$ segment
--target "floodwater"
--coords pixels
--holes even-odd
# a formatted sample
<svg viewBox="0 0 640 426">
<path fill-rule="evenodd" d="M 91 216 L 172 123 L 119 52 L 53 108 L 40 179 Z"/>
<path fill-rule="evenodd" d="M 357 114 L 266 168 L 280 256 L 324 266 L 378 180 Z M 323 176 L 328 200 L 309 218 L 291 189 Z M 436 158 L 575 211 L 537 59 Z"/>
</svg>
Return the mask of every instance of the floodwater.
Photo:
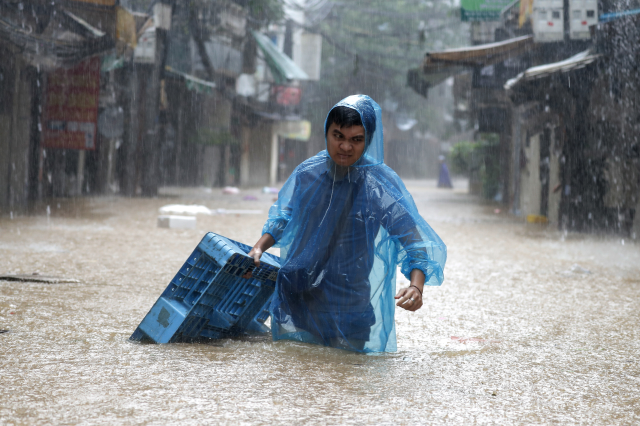
<svg viewBox="0 0 640 426">
<path fill-rule="evenodd" d="M 37 217 L 0 218 L 0 273 L 57 275 L 82 281 L 69 284 L 43 284 L 0 281 L 0 329 L 11 330 L 0 335 L 0 424 L 542 424 L 636 424 L 640 423 L 640 244 L 609 236 L 566 234 L 537 225 L 529 226 L 469 197 L 462 191 L 437 190 L 433 181 L 407 183 L 421 212 L 450 248 L 443 286 L 425 289 L 425 306 L 415 314 L 397 310 L 398 353 L 370 356 L 293 342 L 272 342 L 266 339 L 214 341 L 210 344 L 141 345 L 127 339 L 207 230 L 251 244 L 257 239 L 273 195 L 244 190 L 240 195 L 221 195 L 219 189 L 165 190 L 162 197 L 152 200 L 105 198 L 55 201 Z M 262 209 L 263 215 L 198 216 L 197 230 L 170 230 L 155 227 L 159 206 L 176 203 L 199 203 L 211 208 Z M 248 194 L 256 200 L 242 200 Z"/>
</svg>

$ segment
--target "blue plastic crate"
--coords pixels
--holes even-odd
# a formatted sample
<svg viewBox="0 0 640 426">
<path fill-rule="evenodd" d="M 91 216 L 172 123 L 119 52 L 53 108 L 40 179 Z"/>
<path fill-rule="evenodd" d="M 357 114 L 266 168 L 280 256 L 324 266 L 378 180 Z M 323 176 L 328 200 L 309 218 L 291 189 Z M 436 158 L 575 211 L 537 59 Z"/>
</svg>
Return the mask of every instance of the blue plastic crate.
<svg viewBox="0 0 640 426">
<path fill-rule="evenodd" d="M 253 259 L 246 255 L 252 248 L 214 233 L 207 233 L 173 279 L 130 338 L 130 340 L 141 341 L 146 340 L 161 343 L 192 341 L 202 337 L 215 339 L 234 336 L 247 332 L 259 333 L 270 331 L 264 324 L 269 315 L 269 305 L 280 265 L 280 258 L 267 253 L 262 254 L 260 267 L 255 267 Z M 250 280 L 241 277 L 248 271 L 252 271 L 253 276 Z"/>
</svg>

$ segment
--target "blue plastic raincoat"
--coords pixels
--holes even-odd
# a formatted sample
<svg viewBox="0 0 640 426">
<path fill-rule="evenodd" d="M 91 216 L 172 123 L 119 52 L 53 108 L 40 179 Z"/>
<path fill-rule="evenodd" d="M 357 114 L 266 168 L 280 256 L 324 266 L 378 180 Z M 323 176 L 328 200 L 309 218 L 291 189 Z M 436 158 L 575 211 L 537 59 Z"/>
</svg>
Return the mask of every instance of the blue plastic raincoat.
<svg viewBox="0 0 640 426">
<path fill-rule="evenodd" d="M 446 246 L 418 212 L 414 202 L 400 178 L 383 161 L 383 133 L 380 106 L 366 95 L 355 95 L 345 98 L 333 107 L 345 106 L 359 111 L 365 130 L 365 150 L 360 158 L 343 175 L 325 150 L 300 164 L 281 189 L 277 202 L 271 208 L 262 232 L 271 234 L 281 251 L 282 264 L 271 305 L 273 340 L 286 339 L 319 344 L 361 352 L 396 351 L 396 339 L 394 322 L 396 269 L 399 264 L 402 272 L 409 280 L 412 269 L 419 269 L 426 275 L 425 285 L 440 285 L 444 279 L 443 272 L 446 259 Z M 325 123 L 325 135 L 329 124 Z"/>
</svg>

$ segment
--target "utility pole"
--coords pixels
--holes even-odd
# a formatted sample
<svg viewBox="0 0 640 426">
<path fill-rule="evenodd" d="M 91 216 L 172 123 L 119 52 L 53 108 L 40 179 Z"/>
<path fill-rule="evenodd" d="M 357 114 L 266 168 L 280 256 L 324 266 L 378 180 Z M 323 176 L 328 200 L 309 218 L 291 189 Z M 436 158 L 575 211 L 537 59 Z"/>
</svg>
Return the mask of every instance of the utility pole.
<svg viewBox="0 0 640 426">
<path fill-rule="evenodd" d="M 158 192 L 160 139 L 158 130 L 159 124 L 160 82 L 163 75 L 168 44 L 168 33 L 170 29 L 174 0 L 160 0 L 153 6 L 156 43 L 155 58 L 146 83 L 144 99 L 145 107 L 144 131 L 142 138 L 142 161 L 143 166 L 141 187 L 143 196 L 151 197 L 156 196 Z"/>
</svg>

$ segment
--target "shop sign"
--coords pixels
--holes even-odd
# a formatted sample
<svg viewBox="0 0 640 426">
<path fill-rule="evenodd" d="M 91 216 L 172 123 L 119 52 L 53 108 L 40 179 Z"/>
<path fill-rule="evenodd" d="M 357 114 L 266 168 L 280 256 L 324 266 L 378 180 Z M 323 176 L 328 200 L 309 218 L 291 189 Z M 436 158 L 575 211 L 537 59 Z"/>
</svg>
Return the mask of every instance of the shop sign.
<svg viewBox="0 0 640 426">
<path fill-rule="evenodd" d="M 279 121 L 274 124 L 274 129 L 275 133 L 282 137 L 286 139 L 293 139 L 301 141 L 308 141 L 310 137 L 311 131 L 311 123 L 306 120 L 302 120 L 298 121 Z"/>
<path fill-rule="evenodd" d="M 67 149 L 92 150 L 96 148 L 96 133 L 100 84 L 100 71 L 101 61 L 98 56 L 87 60 L 70 69 L 59 69 L 48 75 L 45 96 L 45 107 L 43 113 L 43 147 Z"/>
<path fill-rule="evenodd" d="M 272 93 L 275 99 L 276 104 L 284 106 L 292 106 L 300 104 L 302 92 L 301 88 L 297 87 L 289 86 L 272 86 Z"/>
<path fill-rule="evenodd" d="M 461 0 L 461 21 L 496 21 L 500 20 L 501 11 L 507 6 L 512 3 L 512 0 Z"/>
<path fill-rule="evenodd" d="M 156 28 L 152 26 L 144 31 L 138 40 L 134 50 L 134 62 L 139 63 L 153 64 L 155 62 L 156 48 Z"/>
</svg>

